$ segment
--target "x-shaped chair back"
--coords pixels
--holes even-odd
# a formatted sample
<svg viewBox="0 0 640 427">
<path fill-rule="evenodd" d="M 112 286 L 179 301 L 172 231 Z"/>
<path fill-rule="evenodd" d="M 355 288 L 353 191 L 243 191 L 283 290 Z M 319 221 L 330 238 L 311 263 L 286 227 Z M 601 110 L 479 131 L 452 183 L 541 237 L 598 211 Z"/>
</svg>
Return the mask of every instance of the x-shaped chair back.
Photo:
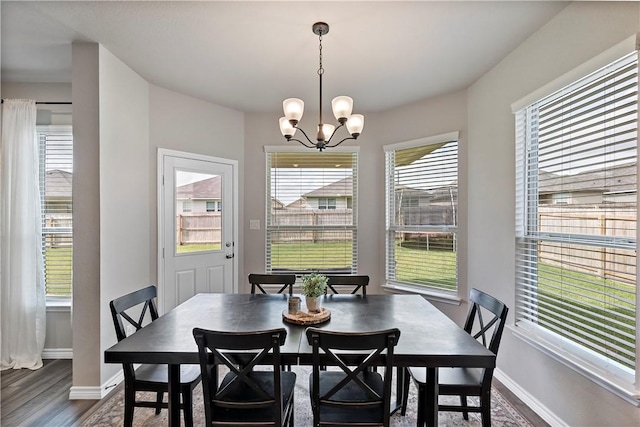
<svg viewBox="0 0 640 427">
<path fill-rule="evenodd" d="M 327 291 L 331 290 L 335 294 L 339 294 L 338 289 L 343 290 L 343 288 L 349 288 L 351 294 L 355 294 L 361 289 L 362 295 L 366 295 L 367 291 L 367 287 L 370 279 L 368 275 L 328 275 Z"/>
<path fill-rule="evenodd" d="M 205 416 L 207 420 L 213 420 L 216 415 L 212 412 L 219 408 L 244 409 L 248 410 L 275 406 L 281 410 L 275 412 L 278 419 L 274 420 L 274 425 L 281 425 L 282 410 L 283 406 L 281 384 L 281 365 L 280 346 L 284 344 L 286 337 L 286 332 L 284 328 L 262 331 L 242 332 L 228 332 L 216 331 L 194 328 L 193 335 L 198 346 L 199 358 L 202 372 L 203 392 L 205 403 Z M 273 389 L 266 390 L 252 378 L 250 374 L 257 365 L 273 365 Z M 242 386 L 246 386 L 253 390 L 255 394 L 251 401 L 241 400 L 235 400 L 229 397 Z M 219 384 L 218 370 L 219 366 L 224 366 L 233 374 L 232 380 L 224 384 Z M 233 357 L 239 353 L 242 357 L 242 365 Z"/>
<path fill-rule="evenodd" d="M 318 412 L 321 405 L 343 408 L 383 408 L 383 417 L 388 422 L 390 411 L 391 379 L 395 346 L 400 336 L 400 330 L 396 328 L 381 331 L 363 332 L 337 332 L 314 328 L 307 328 L 306 335 L 309 343 L 313 349 L 313 371 L 312 408 L 314 412 L 314 419 L 319 419 Z M 322 370 L 324 366 L 337 366 L 345 374 L 343 379 L 336 383 L 331 389 L 320 392 L 320 376 L 328 373 Z M 374 371 L 377 366 L 384 366 L 384 385 L 382 393 L 372 388 L 370 384 L 363 380 L 364 376 L 368 373 L 378 374 Z M 367 398 L 357 402 L 350 400 L 341 400 L 339 396 L 344 396 L 347 386 L 360 389 L 366 394 Z"/>
<path fill-rule="evenodd" d="M 469 301 L 471 305 L 465 323 L 464 330 L 480 342 L 491 351 L 496 354 L 498 350 L 508 311 L 508 307 L 503 303 L 494 297 L 483 292 L 473 288 L 470 293 Z"/>
<path fill-rule="evenodd" d="M 132 325 L 136 331 L 142 328 L 145 324 L 158 319 L 158 313 L 155 301 L 157 290 L 155 286 L 152 285 L 147 287 L 123 296 L 111 301 L 109 304 L 118 341 L 124 340 L 127 336 L 126 324 Z M 132 364 L 123 364 L 124 372 L 134 378 L 134 369 Z"/>
<path fill-rule="evenodd" d="M 295 284 L 296 278 L 295 274 L 257 274 L 253 273 L 248 276 L 251 287 L 251 293 L 255 294 L 257 290 L 264 294 L 268 293 L 261 285 L 281 285 L 281 287 L 276 293 L 283 293 L 288 288 L 289 295 L 293 295 L 293 285 Z"/>
</svg>

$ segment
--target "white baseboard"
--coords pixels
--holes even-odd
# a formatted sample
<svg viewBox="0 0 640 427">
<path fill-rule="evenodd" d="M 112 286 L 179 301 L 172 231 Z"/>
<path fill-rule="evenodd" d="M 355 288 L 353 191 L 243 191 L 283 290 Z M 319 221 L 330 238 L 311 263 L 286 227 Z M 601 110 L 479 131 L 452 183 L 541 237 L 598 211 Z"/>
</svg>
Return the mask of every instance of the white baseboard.
<svg viewBox="0 0 640 427">
<path fill-rule="evenodd" d="M 498 369 L 494 369 L 494 377 L 500 381 L 504 385 L 538 415 L 550 425 L 558 427 L 568 427 L 568 424 L 558 417 L 543 404 L 510 378 Z"/>
<path fill-rule="evenodd" d="M 45 348 L 42 353 L 42 359 L 73 359 L 73 348 L 53 348 L 49 349 Z"/>
<path fill-rule="evenodd" d="M 123 381 L 124 377 L 123 371 L 121 369 L 101 386 L 72 386 L 70 389 L 69 400 L 100 400 L 109 394 L 119 383 Z"/>
</svg>

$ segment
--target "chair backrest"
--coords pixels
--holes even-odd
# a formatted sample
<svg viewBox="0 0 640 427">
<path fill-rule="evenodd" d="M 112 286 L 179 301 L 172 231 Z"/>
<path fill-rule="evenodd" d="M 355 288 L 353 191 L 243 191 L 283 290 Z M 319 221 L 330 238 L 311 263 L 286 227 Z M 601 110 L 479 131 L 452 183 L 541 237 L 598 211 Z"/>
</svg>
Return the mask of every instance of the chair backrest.
<svg viewBox="0 0 640 427">
<path fill-rule="evenodd" d="M 145 324 L 145 318 L 148 323 L 157 319 L 158 315 L 155 299 L 157 295 L 157 291 L 156 286 L 152 285 L 147 287 L 112 300 L 109 304 L 117 338 L 119 342 L 127 337 L 127 329 L 124 322 L 134 327 L 134 331 L 141 329 Z M 132 364 L 124 364 L 123 367 L 125 378 L 132 379 L 135 377 L 135 372 Z"/>
<path fill-rule="evenodd" d="M 330 289 L 334 294 L 339 294 L 338 290 L 344 291 L 347 287 L 350 294 L 355 294 L 361 289 L 362 295 L 366 295 L 367 287 L 369 283 L 369 275 L 327 275 L 328 280 L 327 287 L 327 293 Z"/>
<path fill-rule="evenodd" d="M 257 288 L 261 293 L 266 294 L 266 290 L 261 285 L 281 285 L 281 286 L 277 293 L 283 293 L 288 288 L 289 295 L 293 295 L 293 285 L 295 284 L 296 278 L 295 274 L 255 274 L 253 273 L 248 276 L 251 287 L 251 293 L 255 294 Z"/>
<path fill-rule="evenodd" d="M 495 354 L 497 354 L 506 320 L 509 309 L 504 303 L 492 296 L 474 288 L 471 290 L 469 298 L 470 306 L 464 328 L 464 330 Z M 490 387 L 493 373 L 493 369 L 485 369 L 483 380 L 483 386 Z"/>
<path fill-rule="evenodd" d="M 508 312 L 508 307 L 496 298 L 477 289 L 473 288 L 470 293 L 469 301 L 471 305 L 468 312 L 464 330 L 470 334 L 495 354 L 497 354 Z"/>
<path fill-rule="evenodd" d="M 202 376 L 205 411 L 206 425 L 211 425 L 215 417 L 216 408 L 252 409 L 276 407 L 274 425 L 282 426 L 283 408 L 281 373 L 281 362 L 280 347 L 286 340 L 286 330 L 282 328 L 262 331 L 240 332 L 228 332 L 207 330 L 199 328 L 193 328 L 193 335 L 198 347 L 199 358 Z M 273 389 L 265 389 L 252 379 L 250 375 L 256 365 L 271 365 L 273 376 Z M 229 394 L 243 385 L 249 387 L 257 393 L 258 398 L 254 398 L 250 401 L 240 401 L 229 399 Z M 221 386 L 218 377 L 219 366 L 225 366 L 234 376 L 233 380 Z M 243 363 L 239 364 L 234 358 L 234 354 L 242 353 Z"/>
<path fill-rule="evenodd" d="M 315 411 L 322 405 L 345 409 L 345 408 L 379 410 L 383 415 L 383 419 L 379 422 L 387 424 L 390 416 L 390 407 L 391 385 L 394 351 L 400 335 L 400 330 L 396 328 L 386 330 L 367 332 L 335 332 L 311 327 L 306 330 L 307 339 L 313 350 L 313 386 L 311 392 L 312 406 Z M 345 375 L 345 378 L 329 390 L 320 391 L 320 374 L 322 366 L 338 366 Z M 362 380 L 362 376 L 372 372 L 376 366 L 384 366 L 384 385 L 382 394 L 378 393 Z M 349 393 L 349 389 L 358 391 L 365 394 L 367 398 L 359 401 L 347 400 L 341 400 L 339 397 Z M 346 350 L 353 352 L 340 352 Z"/>
</svg>

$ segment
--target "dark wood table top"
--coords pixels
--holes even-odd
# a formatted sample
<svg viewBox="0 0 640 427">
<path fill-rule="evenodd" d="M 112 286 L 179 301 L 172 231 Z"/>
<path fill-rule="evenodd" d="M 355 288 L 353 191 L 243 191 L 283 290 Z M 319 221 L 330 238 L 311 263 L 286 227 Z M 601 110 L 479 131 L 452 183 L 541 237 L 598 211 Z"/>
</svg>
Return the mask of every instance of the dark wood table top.
<svg viewBox="0 0 640 427">
<path fill-rule="evenodd" d="M 130 363 L 198 364 L 197 347 L 192 335 L 193 327 L 229 331 L 250 331 L 284 327 L 287 331 L 286 341 L 281 350 L 284 364 L 310 364 L 311 349 L 304 334 L 306 327 L 282 321 L 282 312 L 287 309 L 287 296 L 278 294 L 198 294 L 124 340 L 104 351 L 105 363 Z M 323 298 L 323 306 L 331 310 L 331 320 L 316 327 L 332 330 L 356 332 L 384 329 L 396 327 L 400 329 L 401 335 L 395 350 L 397 365 L 434 367 L 455 366 L 495 367 L 495 355 L 473 339 L 462 329 L 431 304 L 419 295 L 331 295 Z"/>
</svg>

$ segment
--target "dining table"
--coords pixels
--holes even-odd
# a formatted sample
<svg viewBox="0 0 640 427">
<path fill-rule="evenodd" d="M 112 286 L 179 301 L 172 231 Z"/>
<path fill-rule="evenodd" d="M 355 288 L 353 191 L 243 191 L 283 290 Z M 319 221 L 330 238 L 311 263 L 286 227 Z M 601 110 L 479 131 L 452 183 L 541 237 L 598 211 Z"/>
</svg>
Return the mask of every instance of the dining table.
<svg viewBox="0 0 640 427">
<path fill-rule="evenodd" d="M 289 296 L 280 294 L 234 294 L 202 293 L 194 296 L 103 352 L 105 363 L 144 363 L 168 365 L 169 388 L 168 393 L 168 422 L 170 426 L 180 426 L 180 364 L 199 364 L 198 350 L 191 331 L 196 327 L 220 331 L 241 332 L 285 328 L 287 332 L 285 343 L 280 349 L 283 365 L 312 365 L 312 350 L 305 335 L 306 325 L 295 324 L 285 320 Z M 312 326 L 334 331 L 361 332 L 398 328 L 401 334 L 394 351 L 394 365 L 398 367 L 422 367 L 426 369 L 428 394 L 425 412 L 427 426 L 436 426 L 438 421 L 438 367 L 453 367 L 494 368 L 496 361 L 495 355 L 423 297 L 417 294 L 347 295 L 337 294 L 322 297 L 322 306 L 330 312 L 329 320 Z M 399 375 L 397 398 L 401 397 L 401 382 L 410 380 Z"/>
</svg>

